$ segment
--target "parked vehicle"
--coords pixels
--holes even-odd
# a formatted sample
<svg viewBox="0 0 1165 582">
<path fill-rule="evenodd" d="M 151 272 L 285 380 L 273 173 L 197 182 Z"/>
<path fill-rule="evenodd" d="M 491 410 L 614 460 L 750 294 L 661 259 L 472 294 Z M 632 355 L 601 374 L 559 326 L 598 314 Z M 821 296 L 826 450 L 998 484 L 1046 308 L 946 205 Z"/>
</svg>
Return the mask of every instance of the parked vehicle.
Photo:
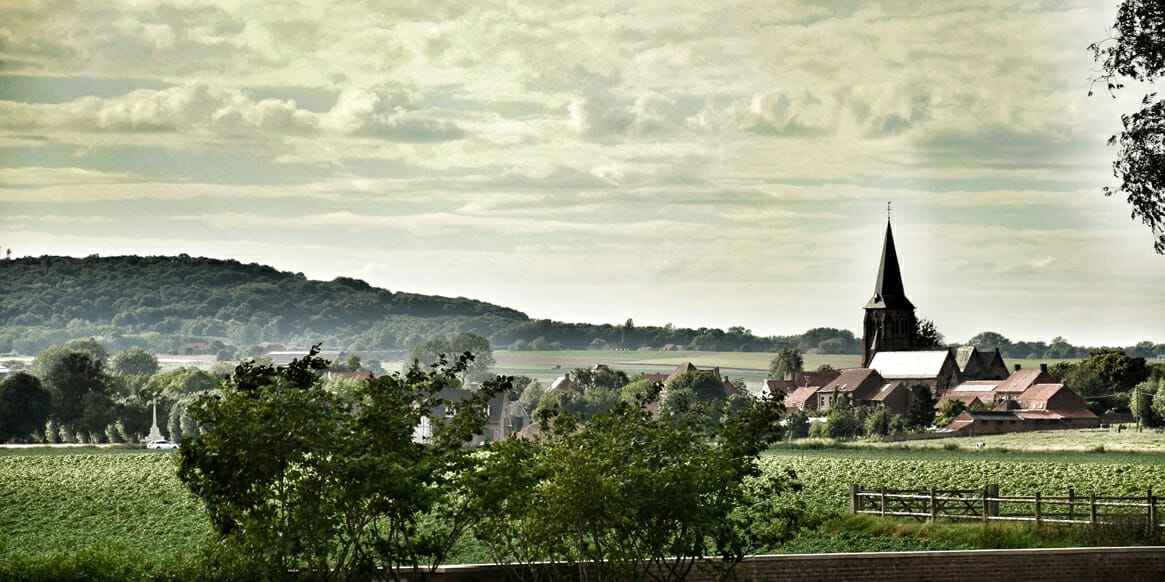
<svg viewBox="0 0 1165 582">
<path fill-rule="evenodd" d="M 179 447 L 178 443 L 173 443 L 163 439 L 151 441 L 146 445 L 146 449 L 157 450 L 169 450 L 178 449 Z"/>
</svg>

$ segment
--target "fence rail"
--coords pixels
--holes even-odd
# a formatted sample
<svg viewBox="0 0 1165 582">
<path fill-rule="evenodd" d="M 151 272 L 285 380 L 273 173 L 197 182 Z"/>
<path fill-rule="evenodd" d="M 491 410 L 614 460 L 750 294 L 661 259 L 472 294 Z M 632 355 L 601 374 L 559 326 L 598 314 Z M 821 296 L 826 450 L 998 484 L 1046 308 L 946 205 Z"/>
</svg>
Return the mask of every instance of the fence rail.
<svg viewBox="0 0 1165 582">
<path fill-rule="evenodd" d="M 1141 525 L 1156 533 L 1164 524 L 1160 520 L 1160 502 L 1150 488 L 1144 496 L 1099 496 L 1092 494 L 1080 497 L 1070 488 L 1067 496 L 1045 496 L 1039 492 L 1029 496 L 1000 496 L 998 485 L 990 485 L 974 490 L 942 490 L 927 488 L 909 490 L 867 489 L 854 483 L 850 489 L 850 509 L 852 513 L 884 516 L 905 517 L 934 521 L 938 519 L 996 521 L 1029 521 L 1038 525 L 1046 523 L 1088 525 Z"/>
</svg>

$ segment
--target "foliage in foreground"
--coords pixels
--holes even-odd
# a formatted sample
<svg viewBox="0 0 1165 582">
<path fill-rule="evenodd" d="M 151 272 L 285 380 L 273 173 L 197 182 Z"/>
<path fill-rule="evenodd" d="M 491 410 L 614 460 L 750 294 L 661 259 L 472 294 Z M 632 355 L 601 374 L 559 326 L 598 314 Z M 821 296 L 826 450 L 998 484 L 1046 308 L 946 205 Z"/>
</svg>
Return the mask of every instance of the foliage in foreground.
<svg viewBox="0 0 1165 582">
<path fill-rule="evenodd" d="M 763 474 L 757 462 L 759 454 L 783 435 L 779 420 L 783 406 L 779 400 L 748 400 L 723 407 L 724 415 L 716 418 L 706 404 L 654 418 L 643 402 L 618 404 L 609 411 L 595 415 L 581 430 L 569 415 L 543 424 L 544 439 L 538 442 L 516 438 L 493 444 L 482 467 L 469 478 L 482 519 L 474 530 L 477 538 L 489 546 L 496 562 L 513 565 L 517 576 L 527 580 L 586 572 L 605 580 L 683 580 L 704 556 L 720 557 L 700 564 L 726 577 L 745 555 L 772 549 L 795 532 L 798 511 L 774 505 L 774 499 L 798 487 L 792 471 Z M 539 560 L 566 567 L 545 569 L 526 568 Z"/>
<path fill-rule="evenodd" d="M 204 503 L 214 528 L 224 544 L 247 559 L 263 563 L 280 579 L 295 571 L 314 577 L 365 575 L 401 579 L 404 569 L 434 570 L 469 523 L 451 476 L 465 469 L 474 454 L 463 445 L 485 429 L 487 404 L 496 391 L 510 388 L 505 380 L 488 383 L 480 390 L 453 401 L 450 392 L 473 356 L 465 353 L 449 366 L 443 359 L 432 371 L 413 366 L 406 372 L 372 378 L 356 387 L 349 399 L 325 390 L 317 372 L 327 367 L 324 360 L 310 356 L 282 368 L 248 362 L 239 365 L 219 393 L 202 397 L 189 408 L 203 430 L 182 442 L 179 476 Z M 446 410 L 447 416 L 433 419 L 430 443 L 415 442 L 414 431 L 435 410 Z"/>
</svg>

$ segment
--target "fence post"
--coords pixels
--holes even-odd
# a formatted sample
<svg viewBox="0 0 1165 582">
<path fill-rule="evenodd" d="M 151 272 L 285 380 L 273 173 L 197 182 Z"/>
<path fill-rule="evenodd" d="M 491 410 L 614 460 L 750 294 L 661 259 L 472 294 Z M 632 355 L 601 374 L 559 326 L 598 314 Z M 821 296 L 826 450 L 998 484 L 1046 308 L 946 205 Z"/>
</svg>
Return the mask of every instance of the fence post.
<svg viewBox="0 0 1165 582">
<path fill-rule="evenodd" d="M 1147 492 L 1147 498 L 1149 526 L 1150 535 L 1156 536 L 1158 525 L 1157 521 L 1156 506 L 1155 498 L 1150 487 Z"/>
<path fill-rule="evenodd" d="M 850 509 L 851 514 L 858 514 L 858 488 L 859 488 L 857 484 L 851 483 L 850 488 L 850 497 L 849 501 Z"/>
<path fill-rule="evenodd" d="M 932 486 L 929 490 L 930 516 L 930 521 L 933 522 L 937 521 L 937 506 L 936 501 L 935 490 Z"/>
<path fill-rule="evenodd" d="M 1090 525 L 1094 531 L 1097 523 L 1096 501 L 1096 497 L 1094 492 L 1090 492 L 1089 498 L 1090 512 Z"/>
<path fill-rule="evenodd" d="M 989 494 L 992 499 L 990 503 L 991 508 L 990 515 L 997 518 L 999 514 L 999 504 L 998 500 L 999 494 L 999 484 L 988 484 L 988 490 Z"/>
<path fill-rule="evenodd" d="M 1036 491 L 1035 496 L 1035 506 L 1034 510 L 1036 527 L 1041 527 L 1041 493 Z"/>
<path fill-rule="evenodd" d="M 1068 493 L 1068 520 L 1075 520 L 1075 499 L 1074 488 L 1069 488 Z"/>
<path fill-rule="evenodd" d="M 988 485 L 983 487 L 981 491 L 982 499 L 982 519 L 985 525 L 989 522 L 990 507 L 989 494 L 990 485 Z"/>
<path fill-rule="evenodd" d="M 884 518 L 886 514 L 886 487 L 882 486 L 880 489 L 880 516 Z"/>
</svg>

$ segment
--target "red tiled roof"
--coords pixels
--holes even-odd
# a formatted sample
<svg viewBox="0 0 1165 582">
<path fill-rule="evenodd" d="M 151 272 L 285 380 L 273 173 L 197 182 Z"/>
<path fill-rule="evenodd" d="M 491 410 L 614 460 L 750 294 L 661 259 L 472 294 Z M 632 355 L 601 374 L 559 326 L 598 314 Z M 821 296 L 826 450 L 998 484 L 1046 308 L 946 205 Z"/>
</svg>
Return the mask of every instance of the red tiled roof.
<svg viewBox="0 0 1165 582">
<path fill-rule="evenodd" d="M 816 395 L 820 388 L 813 386 L 807 387 L 799 387 L 792 392 L 786 397 L 785 401 L 787 408 L 804 408 L 805 403 Z"/>
<path fill-rule="evenodd" d="M 1033 385 L 1039 383 L 1054 383 L 1055 379 L 1042 370 L 1037 368 L 1023 369 L 1014 371 L 1006 380 L 1000 381 L 996 391 L 1002 393 L 1019 393 L 1023 392 Z"/>
</svg>

